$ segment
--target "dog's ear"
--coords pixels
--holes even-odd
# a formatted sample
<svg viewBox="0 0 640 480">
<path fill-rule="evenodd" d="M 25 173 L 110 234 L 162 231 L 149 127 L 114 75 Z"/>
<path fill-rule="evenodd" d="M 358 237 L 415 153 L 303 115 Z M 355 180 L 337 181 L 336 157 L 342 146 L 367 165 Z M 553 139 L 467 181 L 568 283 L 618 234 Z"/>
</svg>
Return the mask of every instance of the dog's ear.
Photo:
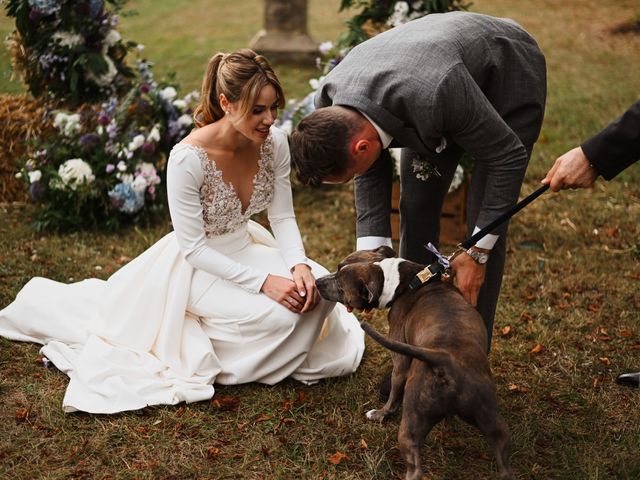
<svg viewBox="0 0 640 480">
<path fill-rule="evenodd" d="M 397 255 L 393 248 L 390 247 L 385 245 L 382 245 L 375 250 L 375 252 L 380 254 L 384 256 L 386 258 L 393 258 L 397 256 Z"/>
</svg>

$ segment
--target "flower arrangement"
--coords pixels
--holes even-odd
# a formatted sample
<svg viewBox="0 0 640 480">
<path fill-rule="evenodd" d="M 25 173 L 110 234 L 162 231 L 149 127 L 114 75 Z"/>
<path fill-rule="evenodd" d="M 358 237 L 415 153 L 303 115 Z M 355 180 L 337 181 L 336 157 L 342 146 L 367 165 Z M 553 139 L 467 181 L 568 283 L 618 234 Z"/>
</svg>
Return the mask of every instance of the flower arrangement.
<svg viewBox="0 0 640 480">
<path fill-rule="evenodd" d="M 472 5 L 462 0 L 421 0 L 407 1 L 385 0 L 341 0 L 340 11 L 362 7 L 360 12 L 347 21 L 347 31 L 341 37 L 338 43 L 343 47 L 353 47 L 378 33 L 431 13 L 441 13 L 459 10 L 466 10 Z"/>
<path fill-rule="evenodd" d="M 136 80 L 125 95 L 111 97 L 101 104 L 84 107 L 78 112 L 52 111 L 54 128 L 58 134 L 38 141 L 18 174 L 27 183 L 31 199 L 38 204 L 35 226 L 39 229 L 56 229 L 60 230 L 101 226 L 116 228 L 124 221 L 141 218 L 143 214 L 161 208 L 164 190 L 162 186 L 168 153 L 174 144 L 181 140 L 193 126 L 192 113 L 198 98 L 197 91 L 178 99 L 176 85 L 155 82 L 150 63 L 138 59 Z"/>
<path fill-rule="evenodd" d="M 5 6 L 7 15 L 16 19 L 16 30 L 6 39 L 12 54 L 13 70 L 23 79 L 32 95 L 72 106 L 103 100 L 116 93 L 126 91 L 133 77 L 133 71 L 125 62 L 126 53 L 137 45 L 133 42 L 124 42 L 117 30 L 118 14 L 127 0 L 7 0 Z"/>
</svg>

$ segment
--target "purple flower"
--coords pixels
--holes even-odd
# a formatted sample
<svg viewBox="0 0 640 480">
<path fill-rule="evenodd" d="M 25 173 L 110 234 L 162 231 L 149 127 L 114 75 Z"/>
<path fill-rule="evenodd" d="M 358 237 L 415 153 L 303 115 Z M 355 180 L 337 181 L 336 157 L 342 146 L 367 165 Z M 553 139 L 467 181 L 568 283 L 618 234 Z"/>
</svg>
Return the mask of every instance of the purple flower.
<svg viewBox="0 0 640 480">
<path fill-rule="evenodd" d="M 110 120 L 110 118 L 106 113 L 102 112 L 101 112 L 98 118 L 98 122 L 99 124 L 104 126 L 109 124 Z"/>
<path fill-rule="evenodd" d="M 92 148 L 94 146 L 98 144 L 100 139 L 98 135 L 94 133 L 87 133 L 89 134 L 82 135 L 79 139 L 78 141 L 80 146 L 86 149 Z"/>
<path fill-rule="evenodd" d="M 105 169 L 106 173 L 112 173 L 115 169 L 115 165 L 111 164 L 107 164 Z"/>
<path fill-rule="evenodd" d="M 35 22 L 39 20 L 40 14 L 38 11 L 39 10 L 31 9 L 29 12 L 28 17 L 31 21 Z"/>
<path fill-rule="evenodd" d="M 140 90 L 141 92 L 146 94 L 147 93 L 151 90 L 150 89 L 149 85 L 145 83 L 140 85 Z"/>
<path fill-rule="evenodd" d="M 142 148 L 143 152 L 148 153 L 152 153 L 155 149 L 155 144 L 151 142 L 145 142 L 142 146 Z"/>
</svg>

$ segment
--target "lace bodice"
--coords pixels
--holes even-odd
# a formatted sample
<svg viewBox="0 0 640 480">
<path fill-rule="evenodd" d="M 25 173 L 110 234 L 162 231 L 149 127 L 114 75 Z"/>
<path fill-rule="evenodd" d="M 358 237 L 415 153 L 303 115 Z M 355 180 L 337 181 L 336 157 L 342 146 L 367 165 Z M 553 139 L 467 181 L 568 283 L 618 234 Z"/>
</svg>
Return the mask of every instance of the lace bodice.
<svg viewBox="0 0 640 480">
<path fill-rule="evenodd" d="M 242 204 L 232 184 L 227 185 L 223 180 L 222 173 L 217 167 L 214 160 L 209 158 L 205 150 L 201 147 L 193 146 L 197 153 L 201 163 L 204 174 L 204 182 L 200 189 L 200 200 L 203 210 L 204 229 L 207 237 L 211 237 L 233 232 L 247 223 L 251 216 L 264 210 L 269 204 L 273 196 L 274 188 L 273 142 L 270 134 L 261 147 L 257 173 L 253 179 L 253 189 L 249 203 L 245 212 L 242 212 Z"/>
</svg>

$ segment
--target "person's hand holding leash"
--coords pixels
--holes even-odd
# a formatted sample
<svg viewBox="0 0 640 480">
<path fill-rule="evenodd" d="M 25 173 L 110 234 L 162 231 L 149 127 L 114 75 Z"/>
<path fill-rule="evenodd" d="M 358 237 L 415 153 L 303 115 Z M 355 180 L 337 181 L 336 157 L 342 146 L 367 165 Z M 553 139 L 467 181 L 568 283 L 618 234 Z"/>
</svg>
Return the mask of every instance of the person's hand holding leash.
<svg viewBox="0 0 640 480">
<path fill-rule="evenodd" d="M 552 191 L 557 192 L 562 189 L 589 188 L 593 187 L 594 183 L 598 176 L 598 172 L 593 168 L 581 147 L 576 147 L 557 158 L 554 164 L 541 182 L 543 184 L 549 184 Z"/>
</svg>

